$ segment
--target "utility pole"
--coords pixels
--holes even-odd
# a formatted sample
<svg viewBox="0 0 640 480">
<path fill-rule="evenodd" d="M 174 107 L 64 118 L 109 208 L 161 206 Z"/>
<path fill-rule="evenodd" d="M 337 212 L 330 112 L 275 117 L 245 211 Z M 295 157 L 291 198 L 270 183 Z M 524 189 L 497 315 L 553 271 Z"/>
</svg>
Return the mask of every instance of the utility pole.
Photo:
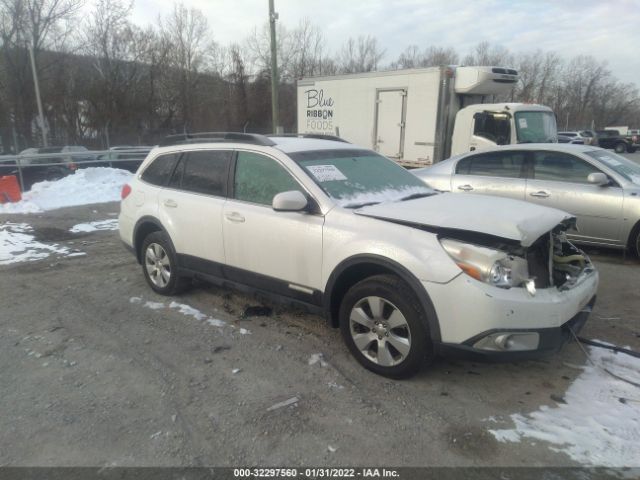
<svg viewBox="0 0 640 480">
<path fill-rule="evenodd" d="M 43 146 L 48 147 L 46 130 L 41 99 L 38 79 L 33 46 L 29 46 L 29 51 L 32 71 L 33 75 L 37 104 L 39 115 L 39 121 L 41 129 L 42 134 Z"/>
<path fill-rule="evenodd" d="M 269 15 L 270 29 L 271 51 L 271 69 L 272 113 L 272 123 L 273 133 L 278 133 L 279 126 L 278 103 L 278 89 L 279 81 L 277 59 L 276 26 L 276 20 L 278 19 L 278 15 L 274 9 L 274 0 L 269 0 Z"/>
</svg>

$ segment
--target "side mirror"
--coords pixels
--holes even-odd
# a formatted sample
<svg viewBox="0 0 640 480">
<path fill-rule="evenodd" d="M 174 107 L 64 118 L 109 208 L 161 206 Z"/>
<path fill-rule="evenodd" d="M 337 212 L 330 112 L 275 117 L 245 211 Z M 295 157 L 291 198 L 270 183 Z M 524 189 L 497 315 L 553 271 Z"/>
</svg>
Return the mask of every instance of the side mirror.
<svg viewBox="0 0 640 480">
<path fill-rule="evenodd" d="M 589 183 L 601 186 L 605 186 L 609 184 L 611 182 L 610 181 L 606 174 L 605 174 L 601 172 L 595 172 L 597 173 L 592 173 L 588 175 L 587 180 Z"/>
<path fill-rule="evenodd" d="M 306 209 L 308 205 L 308 201 L 305 195 L 301 192 L 297 190 L 289 191 L 279 193 L 274 196 L 272 203 L 272 207 L 274 211 L 293 212 L 302 211 Z"/>
</svg>

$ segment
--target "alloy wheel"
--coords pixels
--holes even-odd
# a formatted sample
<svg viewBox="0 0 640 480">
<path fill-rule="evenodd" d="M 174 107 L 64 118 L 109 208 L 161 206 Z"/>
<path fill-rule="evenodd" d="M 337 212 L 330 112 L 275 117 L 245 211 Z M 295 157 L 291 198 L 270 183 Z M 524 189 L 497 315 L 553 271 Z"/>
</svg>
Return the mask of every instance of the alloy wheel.
<svg viewBox="0 0 640 480">
<path fill-rule="evenodd" d="M 157 243 L 150 243 L 147 248 L 145 254 L 145 267 L 148 274 L 149 278 L 153 284 L 160 288 L 166 287 L 170 280 L 171 276 L 171 264 L 167 253 L 161 245 Z"/>
<path fill-rule="evenodd" d="M 369 296 L 357 301 L 350 313 L 349 320 L 349 329 L 354 343 L 358 349 L 367 359 L 376 364 L 385 367 L 395 366 L 403 362 L 409 354 L 411 347 L 411 335 L 408 323 L 405 317 L 399 309 L 386 299 L 376 296 Z"/>
</svg>

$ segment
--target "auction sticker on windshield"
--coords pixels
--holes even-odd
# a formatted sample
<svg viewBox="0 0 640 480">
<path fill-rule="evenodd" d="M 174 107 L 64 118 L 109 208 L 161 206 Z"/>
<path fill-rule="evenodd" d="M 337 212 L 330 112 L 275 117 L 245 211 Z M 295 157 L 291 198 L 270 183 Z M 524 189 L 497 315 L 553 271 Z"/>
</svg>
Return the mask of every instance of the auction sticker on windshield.
<svg viewBox="0 0 640 480">
<path fill-rule="evenodd" d="M 520 118 L 519 120 L 518 118 L 519 126 L 519 127 L 524 129 L 528 128 L 527 118 Z"/>
<path fill-rule="evenodd" d="M 338 181 L 343 180 L 347 180 L 347 178 L 336 166 L 332 165 L 314 165 L 306 167 L 319 182 Z"/>
</svg>

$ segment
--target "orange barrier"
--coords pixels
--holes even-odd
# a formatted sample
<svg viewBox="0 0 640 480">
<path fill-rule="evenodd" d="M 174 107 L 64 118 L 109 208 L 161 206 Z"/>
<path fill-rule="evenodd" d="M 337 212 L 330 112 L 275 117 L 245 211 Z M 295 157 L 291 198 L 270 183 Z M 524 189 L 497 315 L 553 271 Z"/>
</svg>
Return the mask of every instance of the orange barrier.
<svg viewBox="0 0 640 480">
<path fill-rule="evenodd" d="M 7 176 L 0 176 L 0 203 L 16 202 L 21 200 L 21 192 L 19 184 L 17 179 L 15 175 L 9 175 Z"/>
</svg>

